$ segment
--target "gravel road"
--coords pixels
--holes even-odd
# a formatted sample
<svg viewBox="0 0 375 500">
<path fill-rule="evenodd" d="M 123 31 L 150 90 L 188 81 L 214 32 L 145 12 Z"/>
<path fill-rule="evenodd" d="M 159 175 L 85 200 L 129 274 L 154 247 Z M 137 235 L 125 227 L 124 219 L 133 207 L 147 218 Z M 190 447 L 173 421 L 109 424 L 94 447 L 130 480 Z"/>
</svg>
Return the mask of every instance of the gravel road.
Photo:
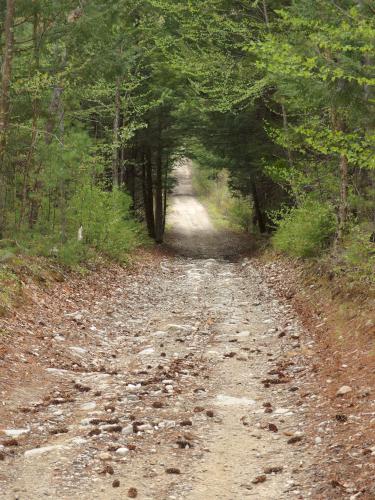
<svg viewBox="0 0 375 500">
<path fill-rule="evenodd" d="M 207 500 L 239 500 L 245 498 L 272 500 L 313 498 L 309 470 L 314 458 L 314 446 L 304 434 L 306 407 L 299 392 L 304 368 L 300 354 L 302 330 L 290 306 L 278 300 L 249 259 L 234 257 L 247 246 L 243 237 L 217 231 L 213 226 L 206 211 L 192 194 L 190 165 L 180 165 L 177 175 L 180 182 L 173 198 L 169 221 L 171 227 L 168 243 L 178 255 L 162 258 L 135 277 L 124 275 L 112 284 L 110 298 L 102 296 L 83 305 L 73 303 L 50 333 L 50 359 L 39 356 L 37 377 L 23 391 L 21 385 L 3 393 L 5 411 L 0 423 L 0 497 L 5 499 L 38 500 L 45 498 L 59 499 L 102 500 L 123 498 Z"/>
</svg>

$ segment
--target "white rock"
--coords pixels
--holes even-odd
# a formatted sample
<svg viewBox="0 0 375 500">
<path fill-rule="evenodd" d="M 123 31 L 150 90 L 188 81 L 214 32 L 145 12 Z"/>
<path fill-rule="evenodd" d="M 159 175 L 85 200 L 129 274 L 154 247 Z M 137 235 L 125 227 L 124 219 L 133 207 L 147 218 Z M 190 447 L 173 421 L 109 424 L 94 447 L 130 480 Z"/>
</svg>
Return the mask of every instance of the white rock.
<svg viewBox="0 0 375 500">
<path fill-rule="evenodd" d="M 315 444 L 316 444 L 318 445 L 322 443 L 322 438 L 319 436 L 318 435 L 315 439 Z"/>
<path fill-rule="evenodd" d="M 131 425 L 129 425 L 125 427 L 122 430 L 122 434 L 127 435 L 129 435 L 133 433 L 133 426 Z"/>
<path fill-rule="evenodd" d="M 81 405 L 81 410 L 94 410 L 96 407 L 96 402 L 89 402 Z"/>
<path fill-rule="evenodd" d="M 16 438 L 24 434 L 26 434 L 30 432 L 30 429 L 8 429 L 4 430 L 5 435 Z"/>
<path fill-rule="evenodd" d="M 121 447 L 116 450 L 116 454 L 117 454 L 121 456 L 125 456 L 129 453 L 129 449 L 125 447 Z"/>
<path fill-rule="evenodd" d="M 153 333 L 152 336 L 161 338 L 162 337 L 166 336 L 166 332 L 164 331 L 157 331 Z"/>
<path fill-rule="evenodd" d="M 274 414 L 281 415 L 285 415 L 289 414 L 291 415 L 293 414 L 289 409 L 285 408 L 276 408 L 274 412 Z"/>
<path fill-rule="evenodd" d="M 155 353 L 155 349 L 153 348 L 147 348 L 145 349 L 140 352 L 139 353 L 140 356 L 144 356 L 151 355 Z"/>
<path fill-rule="evenodd" d="M 31 458 L 35 457 L 40 456 L 53 451 L 57 451 L 66 449 L 67 448 L 61 445 L 52 445 L 54 446 L 49 446 L 45 447 L 37 448 L 25 451 L 24 455 L 26 459 L 27 458 Z"/>
<path fill-rule="evenodd" d="M 137 429 L 141 431 L 153 430 L 152 429 L 154 428 L 149 424 L 142 424 L 144 425 L 137 426 Z"/>
<path fill-rule="evenodd" d="M 83 355 L 87 353 L 87 350 L 81 347 L 72 346 L 68 348 L 74 353 L 79 355 Z"/>
<path fill-rule="evenodd" d="M 336 396 L 342 396 L 347 394 L 351 392 L 352 392 L 352 388 L 349 386 L 344 385 L 337 391 Z"/>
<path fill-rule="evenodd" d="M 242 331 L 236 335 L 239 338 L 246 338 L 250 336 L 250 331 Z"/>
</svg>

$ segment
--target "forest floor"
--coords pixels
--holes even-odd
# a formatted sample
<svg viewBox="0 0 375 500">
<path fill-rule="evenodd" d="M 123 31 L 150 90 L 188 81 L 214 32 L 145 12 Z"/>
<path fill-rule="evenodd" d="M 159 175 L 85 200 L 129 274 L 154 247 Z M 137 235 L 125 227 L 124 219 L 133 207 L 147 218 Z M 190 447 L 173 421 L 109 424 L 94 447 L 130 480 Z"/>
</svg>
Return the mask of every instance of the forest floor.
<svg viewBox="0 0 375 500">
<path fill-rule="evenodd" d="M 330 313 L 316 307 L 321 292 L 311 289 L 317 296 L 300 298 L 297 271 L 277 263 L 265 263 L 246 254 L 253 243 L 243 236 L 215 230 L 203 206 L 192 196 L 190 170 L 186 164 L 178 172 L 179 181 L 169 218 L 170 230 L 165 248 L 147 252 L 131 270 L 114 266 L 83 278 L 75 277 L 44 289 L 30 282 L 25 285 L 25 304 L 0 321 L 0 498 L 30 500 L 45 498 L 101 500 L 124 498 L 207 500 L 213 499 L 234 500 L 249 498 L 270 500 L 295 499 L 375 499 L 374 467 L 375 463 L 375 417 L 373 360 L 369 359 L 364 344 L 354 352 L 348 348 L 335 354 L 336 345 L 327 341 Z M 368 314 L 349 326 L 372 329 Z M 363 371 L 356 365 L 367 362 Z M 305 303 L 315 299 L 310 308 Z"/>
</svg>

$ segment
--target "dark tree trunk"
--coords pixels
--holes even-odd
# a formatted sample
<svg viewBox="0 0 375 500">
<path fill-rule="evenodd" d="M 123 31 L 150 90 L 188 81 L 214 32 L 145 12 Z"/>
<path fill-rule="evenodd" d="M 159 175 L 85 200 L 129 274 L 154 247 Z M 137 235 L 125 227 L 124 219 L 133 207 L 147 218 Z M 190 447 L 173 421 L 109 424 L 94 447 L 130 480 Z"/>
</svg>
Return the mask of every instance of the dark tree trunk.
<svg viewBox="0 0 375 500">
<path fill-rule="evenodd" d="M 165 168 L 164 191 L 164 197 L 163 201 L 164 205 L 163 210 L 163 235 L 165 232 L 166 221 L 167 215 L 167 210 L 168 190 L 168 168 Z"/>
<path fill-rule="evenodd" d="M 159 145 L 157 153 L 156 168 L 155 193 L 155 239 L 157 243 L 163 243 L 164 223 L 164 216 L 163 193 L 163 175 L 162 154 L 161 145 Z"/>
<path fill-rule="evenodd" d="M 149 237 L 155 238 L 155 222 L 154 209 L 153 186 L 152 161 L 152 157 L 150 149 L 145 156 L 145 160 L 143 164 L 143 192 L 145 212 L 146 220 L 148 231 Z"/>
<path fill-rule="evenodd" d="M 259 199 L 256 184 L 252 179 L 251 183 L 251 187 L 252 195 L 254 206 L 255 216 L 254 220 L 258 225 L 260 233 L 262 234 L 266 232 L 266 226 L 263 214 L 260 207 Z"/>
<path fill-rule="evenodd" d="M 113 188 L 117 188 L 119 184 L 119 142 L 120 120 L 121 105 L 120 84 L 120 80 L 118 77 L 116 80 L 115 103 L 115 109 L 113 127 L 113 142 L 112 165 L 112 184 Z"/>
</svg>

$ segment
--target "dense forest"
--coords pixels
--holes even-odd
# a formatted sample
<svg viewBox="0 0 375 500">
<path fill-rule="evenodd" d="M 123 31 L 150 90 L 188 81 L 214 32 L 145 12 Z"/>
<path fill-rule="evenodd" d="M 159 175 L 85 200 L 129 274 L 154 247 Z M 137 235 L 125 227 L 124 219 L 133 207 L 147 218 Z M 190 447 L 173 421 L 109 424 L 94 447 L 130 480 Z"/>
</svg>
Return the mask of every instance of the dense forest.
<svg viewBox="0 0 375 500">
<path fill-rule="evenodd" d="M 375 7 L 372 0 L 121 0 L 1 0 L 1 42 L 2 72 L 0 110 L 0 234 L 4 246 L 16 243 L 31 252 L 69 259 L 85 259 L 93 248 L 121 261 L 125 253 L 144 239 L 144 226 L 150 237 L 162 243 L 165 226 L 168 194 L 173 186 L 173 166 L 179 157 L 188 156 L 213 176 L 224 167 L 228 172 L 232 193 L 251 204 L 256 232 L 271 234 L 275 249 L 300 257 L 330 255 L 338 268 L 346 266 L 368 281 L 375 265 L 375 140 L 374 87 Z"/>
</svg>

